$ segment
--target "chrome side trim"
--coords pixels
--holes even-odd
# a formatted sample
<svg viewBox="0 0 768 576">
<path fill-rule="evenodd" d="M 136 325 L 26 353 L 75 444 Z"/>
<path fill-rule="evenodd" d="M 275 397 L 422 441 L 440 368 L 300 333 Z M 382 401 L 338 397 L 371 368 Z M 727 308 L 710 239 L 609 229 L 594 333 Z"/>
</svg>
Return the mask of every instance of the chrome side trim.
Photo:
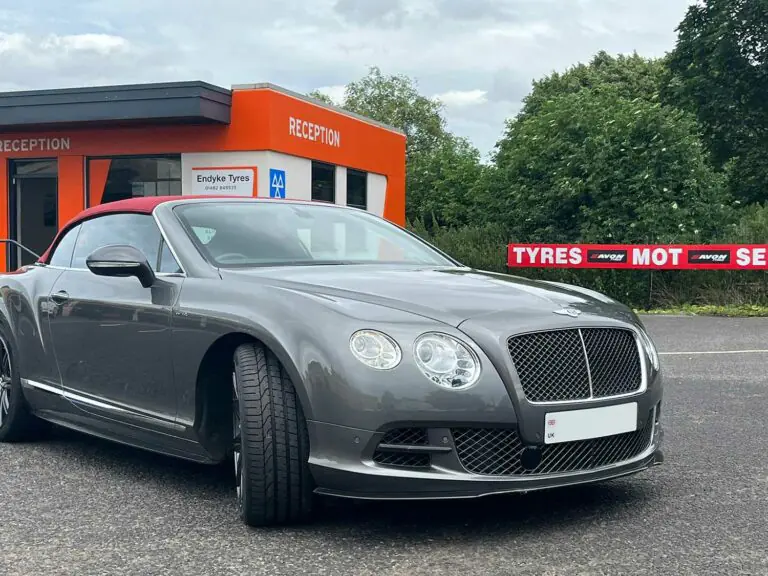
<svg viewBox="0 0 768 576">
<path fill-rule="evenodd" d="M 90 268 L 128 268 L 133 267 L 137 264 L 133 262 L 93 262 L 90 264 Z"/>
<path fill-rule="evenodd" d="M 55 394 L 65 399 L 90 405 L 94 407 L 100 408 L 117 412 L 130 412 L 127 409 L 106 403 L 70 392 L 60 387 L 56 387 L 34 381 L 27 379 L 22 379 L 22 384 L 34 388 Z"/>
<path fill-rule="evenodd" d="M 63 398 L 71 401 L 89 405 L 98 408 L 115 412 L 130 414 L 146 418 L 150 418 L 161 421 L 176 424 L 177 422 L 162 415 L 124 405 L 97 400 L 95 398 L 73 392 L 65 388 L 52 386 L 42 383 L 27 379 L 21 379 L 23 385 L 55 394 Z"/>
<path fill-rule="evenodd" d="M 37 389 L 58 395 L 60 396 L 62 391 L 60 387 L 56 387 L 33 381 L 25 378 L 21 378 L 22 385 L 31 388 Z"/>
<path fill-rule="evenodd" d="M 130 411 L 117 405 L 108 404 L 88 397 L 82 396 L 62 389 L 62 396 L 68 400 L 85 404 L 98 408 L 118 412 L 128 413 Z"/>
<path fill-rule="evenodd" d="M 67 400 L 75 404 L 84 404 L 96 408 L 135 419 L 142 419 L 151 422 L 155 425 L 160 425 L 173 430 L 182 431 L 193 424 L 189 422 L 183 422 L 161 415 L 127 406 L 101 401 L 91 397 L 76 393 L 58 386 L 53 386 L 28 379 L 21 378 L 22 386 L 54 394 L 62 399 Z"/>
<path fill-rule="evenodd" d="M 91 271 L 87 268 L 65 267 L 40 263 L 36 263 L 30 266 L 36 266 L 42 268 L 54 270 L 66 271 L 89 272 Z M 164 277 L 185 277 L 184 273 L 176 273 L 160 272 L 156 272 L 155 276 L 159 278 Z M 183 269 L 180 263 L 179 266 Z"/>
</svg>

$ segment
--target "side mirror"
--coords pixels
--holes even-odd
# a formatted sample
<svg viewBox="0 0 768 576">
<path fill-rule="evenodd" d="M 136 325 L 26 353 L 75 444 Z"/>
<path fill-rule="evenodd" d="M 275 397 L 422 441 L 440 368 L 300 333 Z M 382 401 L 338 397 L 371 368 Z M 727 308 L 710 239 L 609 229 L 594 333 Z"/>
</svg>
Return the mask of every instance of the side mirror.
<svg viewBox="0 0 768 576">
<path fill-rule="evenodd" d="M 134 276 L 138 278 L 144 288 L 149 288 L 155 283 L 155 275 L 146 258 L 142 252 L 131 246 L 125 245 L 112 245 L 99 248 L 90 254 L 85 261 L 89 270 L 96 275 L 116 277 L 127 277 Z"/>
</svg>

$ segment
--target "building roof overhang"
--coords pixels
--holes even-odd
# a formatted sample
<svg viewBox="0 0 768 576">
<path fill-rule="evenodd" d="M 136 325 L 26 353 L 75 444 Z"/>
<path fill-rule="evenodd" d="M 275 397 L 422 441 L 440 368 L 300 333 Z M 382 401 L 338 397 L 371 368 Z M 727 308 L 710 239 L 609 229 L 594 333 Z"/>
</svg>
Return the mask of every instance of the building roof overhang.
<svg viewBox="0 0 768 576">
<path fill-rule="evenodd" d="M 232 91 L 200 81 L 143 84 L 10 92 L 0 93 L 0 132 L 17 132 L 29 130 L 59 129 L 77 127 L 99 127 L 143 124 L 229 124 L 231 119 Z"/>
</svg>

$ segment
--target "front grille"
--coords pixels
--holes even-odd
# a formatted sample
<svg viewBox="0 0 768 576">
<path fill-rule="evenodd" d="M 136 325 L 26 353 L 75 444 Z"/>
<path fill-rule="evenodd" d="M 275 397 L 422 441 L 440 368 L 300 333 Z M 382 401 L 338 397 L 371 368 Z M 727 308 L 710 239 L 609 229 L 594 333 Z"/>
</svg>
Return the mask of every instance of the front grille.
<svg viewBox="0 0 768 576">
<path fill-rule="evenodd" d="M 412 453 L 397 451 L 396 447 L 417 446 L 427 446 L 429 443 L 426 428 L 399 428 L 388 431 L 383 437 L 373 456 L 373 460 L 378 464 L 386 466 L 406 468 L 429 468 L 431 461 L 430 453 Z M 387 445 L 393 447 L 389 449 L 381 449 L 381 445 Z"/>
<path fill-rule="evenodd" d="M 652 439 L 653 427 L 653 412 L 644 427 L 634 432 L 582 441 L 568 442 L 541 446 L 541 460 L 533 469 L 526 469 L 520 459 L 525 448 L 516 429 L 502 428 L 491 428 L 487 429 L 469 428 L 453 429 L 452 432 L 459 460 L 466 471 L 479 475 L 498 476 L 525 476 L 572 472 L 588 471 L 633 459 L 649 447 Z"/>
<path fill-rule="evenodd" d="M 537 332 L 508 338 L 508 349 L 527 399 L 532 402 L 574 401 L 610 397 L 629 393 L 639 390 L 642 384 L 641 360 L 634 333 L 628 329 L 605 328 L 583 328 Z"/>
</svg>

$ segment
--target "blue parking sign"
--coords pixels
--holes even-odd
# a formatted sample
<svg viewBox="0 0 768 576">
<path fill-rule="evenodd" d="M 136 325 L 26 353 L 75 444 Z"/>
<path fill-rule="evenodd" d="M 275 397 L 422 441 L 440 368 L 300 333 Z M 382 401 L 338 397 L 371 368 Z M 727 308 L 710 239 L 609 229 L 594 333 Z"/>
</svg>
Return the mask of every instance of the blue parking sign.
<svg viewBox="0 0 768 576">
<path fill-rule="evenodd" d="M 270 169 L 269 176 L 270 186 L 269 184 L 271 198 L 286 198 L 286 176 L 284 170 Z"/>
</svg>

